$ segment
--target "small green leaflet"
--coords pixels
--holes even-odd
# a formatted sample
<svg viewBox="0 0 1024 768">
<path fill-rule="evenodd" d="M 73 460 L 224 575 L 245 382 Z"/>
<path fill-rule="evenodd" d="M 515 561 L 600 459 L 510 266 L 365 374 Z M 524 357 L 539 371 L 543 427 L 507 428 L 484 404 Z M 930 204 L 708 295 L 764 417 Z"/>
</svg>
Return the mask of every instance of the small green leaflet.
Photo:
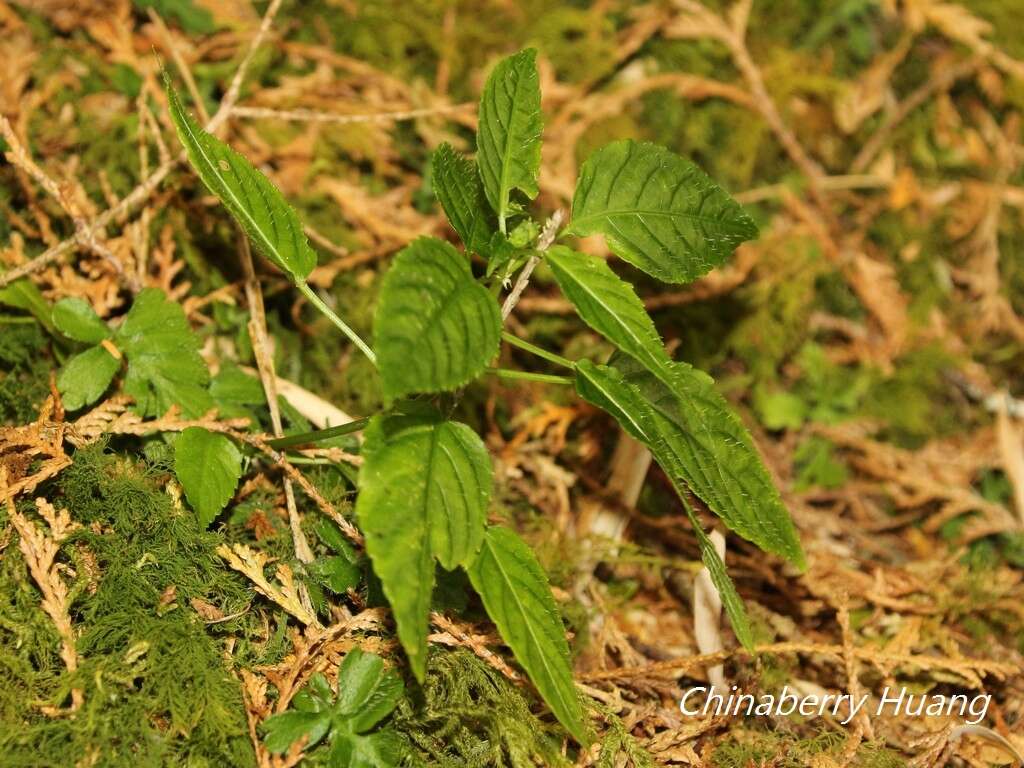
<svg viewBox="0 0 1024 768">
<path fill-rule="evenodd" d="M 91 344 L 97 344 L 111 336 L 110 331 L 104 322 L 95 312 L 87 301 L 78 297 L 69 297 L 61 300 L 53 307 L 52 316 L 53 323 L 60 332 L 69 338 L 78 341 Z"/>
<path fill-rule="evenodd" d="M 183 108 L 166 74 L 165 85 L 171 116 L 191 164 L 205 184 L 222 202 L 252 241 L 259 252 L 291 276 L 294 282 L 303 282 L 318 262 L 316 254 L 309 245 L 297 214 L 274 185 L 245 158 L 215 137 L 201 129 Z"/>
<path fill-rule="evenodd" d="M 653 322 L 630 284 L 618 277 L 601 257 L 575 252 L 565 246 L 555 246 L 546 253 L 545 257 L 564 295 L 569 299 L 585 322 L 624 352 L 632 356 L 650 370 L 658 370 L 669 366 L 671 362 Z"/>
<path fill-rule="evenodd" d="M 214 402 L 206 388 L 209 380 L 208 368 L 199 353 L 200 343 L 190 327 L 180 304 L 167 300 L 161 289 L 149 288 L 139 293 L 124 322 L 114 335 L 114 343 L 128 359 L 128 367 L 124 382 L 124 391 L 135 399 L 137 410 L 144 416 L 163 415 L 171 405 L 178 405 L 187 417 L 200 417 L 212 407 Z"/>
<path fill-rule="evenodd" d="M 394 614 L 399 636 L 417 680 L 423 681 L 426 667 L 427 622 L 433 585 L 435 557 L 447 570 L 470 563 L 481 545 L 492 484 L 492 472 L 489 455 L 479 436 L 466 425 L 443 420 L 439 414 L 425 407 L 414 413 L 373 417 L 364 433 L 363 464 L 360 470 L 356 514 L 366 537 L 366 548 Z"/>
<path fill-rule="evenodd" d="M 299 739 L 306 737 L 305 751 L 315 748 L 326 736 L 329 745 L 326 763 L 334 768 L 392 768 L 401 762 L 403 747 L 401 739 L 391 727 L 377 727 L 396 707 L 404 692 L 403 680 L 393 671 L 384 669 L 383 660 L 377 655 L 364 652 L 357 647 L 347 653 L 339 671 L 337 696 L 321 673 L 314 674 L 307 685 L 295 696 L 292 709 L 268 718 L 263 724 L 264 742 L 268 750 L 275 754 L 285 753 Z"/>
<path fill-rule="evenodd" d="M 121 366 L 121 362 L 114 358 L 104 347 L 96 345 L 70 358 L 57 377 L 57 386 L 62 396 L 62 403 L 68 411 L 77 410 L 98 400 L 106 390 Z"/>
<path fill-rule="evenodd" d="M 682 495 L 688 487 L 732 530 L 767 551 L 782 557 L 804 569 L 804 556 L 792 521 L 745 427 L 716 389 L 710 377 L 684 363 L 673 363 L 657 377 L 624 354 L 614 359 L 612 366 L 597 366 L 584 360 L 577 363 L 577 390 L 581 397 L 613 415 L 626 430 L 647 445 Z"/>
<path fill-rule="evenodd" d="M 504 233 L 507 219 L 514 209 L 509 198 L 513 189 L 518 189 L 532 200 L 538 193 L 537 180 L 540 166 L 542 129 L 541 100 L 535 50 L 527 49 L 499 62 L 488 79 L 481 97 L 477 138 L 478 161 L 486 195 L 493 209 L 497 212 L 500 229 Z"/>
<path fill-rule="evenodd" d="M 443 143 L 435 150 L 432 160 L 432 175 L 434 190 L 450 222 L 468 251 L 487 256 L 492 235 L 497 226 L 486 198 L 476 164 L 459 153 L 448 143 Z"/>
<path fill-rule="evenodd" d="M 434 238 L 418 238 L 398 254 L 383 281 L 374 321 L 375 344 L 385 397 L 392 399 L 416 392 L 438 392 L 456 389 L 478 376 L 499 349 L 501 325 L 500 312 L 494 296 L 474 280 L 467 257 L 448 243 Z"/>
<path fill-rule="evenodd" d="M 174 458 L 175 473 L 183 488 L 190 505 L 196 510 L 201 528 L 207 528 L 233 496 L 242 472 L 240 451 L 228 437 L 197 427 L 189 427 L 180 434 L 174 444 Z"/>
<path fill-rule="evenodd" d="M 650 143 L 625 140 L 607 145 L 589 158 L 582 167 L 572 205 L 572 221 L 567 233 L 582 236 L 603 233 L 610 248 L 621 258 L 662 281 L 674 283 L 690 282 L 723 263 L 739 243 L 757 237 L 757 227 L 733 199 L 692 163 L 662 147 Z"/>
<path fill-rule="evenodd" d="M 564 628 L 546 576 L 529 547 L 511 530 L 498 526 L 488 527 L 480 554 L 467 570 L 474 589 L 480 594 L 488 614 L 554 714 L 579 743 L 586 746 L 591 740 L 580 699 L 576 691 Z"/>
</svg>

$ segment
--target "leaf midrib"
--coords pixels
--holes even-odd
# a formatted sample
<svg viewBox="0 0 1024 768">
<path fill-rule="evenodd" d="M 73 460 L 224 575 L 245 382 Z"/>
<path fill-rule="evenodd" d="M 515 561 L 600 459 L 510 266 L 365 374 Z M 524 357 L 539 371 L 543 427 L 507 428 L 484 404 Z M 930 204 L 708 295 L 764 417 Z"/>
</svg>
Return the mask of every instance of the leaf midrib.
<svg viewBox="0 0 1024 768">
<path fill-rule="evenodd" d="M 249 221 L 252 230 L 256 232 L 266 248 L 274 257 L 278 264 L 295 277 L 294 271 L 287 266 L 287 262 L 247 209 L 240 201 L 234 191 L 222 175 L 218 166 L 210 157 L 203 146 L 199 136 L 195 133 L 190 122 L 179 102 L 177 106 L 182 115 L 182 123 L 185 127 L 192 142 L 213 174 L 231 199 L 235 207 L 245 219 Z M 254 173 L 260 172 L 253 168 Z"/>
<path fill-rule="evenodd" d="M 517 591 L 502 564 L 499 554 L 489 539 L 485 538 L 484 544 L 491 550 L 494 561 L 512 596 L 535 647 L 541 648 L 537 635 Z M 563 707 L 568 709 L 572 706 L 565 699 L 557 683 L 557 677 L 552 671 L 545 653 L 541 651 L 539 655 L 547 676 L 549 680 L 556 683 L 555 688 Z"/>
</svg>

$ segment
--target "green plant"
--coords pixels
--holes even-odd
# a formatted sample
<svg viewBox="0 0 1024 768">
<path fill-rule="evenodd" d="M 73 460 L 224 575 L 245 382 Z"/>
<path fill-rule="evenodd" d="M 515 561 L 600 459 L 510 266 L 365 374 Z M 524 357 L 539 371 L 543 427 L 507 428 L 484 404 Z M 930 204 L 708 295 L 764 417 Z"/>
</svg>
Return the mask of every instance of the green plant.
<svg viewBox="0 0 1024 768">
<path fill-rule="evenodd" d="M 295 696 L 293 709 L 269 717 L 263 724 L 267 748 L 274 753 L 285 753 L 295 742 L 305 738 L 304 748 L 311 748 L 326 738 L 329 745 L 328 764 L 340 768 L 387 768 L 397 765 L 403 751 L 401 739 L 389 726 L 379 727 L 381 722 L 390 715 L 403 695 L 404 687 L 400 677 L 393 671 L 385 670 L 383 660 L 378 656 L 354 648 L 346 654 L 339 671 L 338 692 L 336 696 L 326 679 L 319 673 L 313 675 L 307 685 Z"/>
<path fill-rule="evenodd" d="M 565 633 L 543 570 L 526 544 L 513 531 L 486 523 L 493 474 L 485 444 L 471 428 L 444 417 L 433 395 L 456 391 L 484 374 L 573 385 L 582 398 L 610 413 L 628 433 L 648 446 L 673 483 L 697 535 L 701 553 L 740 641 L 750 648 L 753 639 L 743 604 L 688 500 L 692 492 L 739 535 L 803 568 L 805 560 L 793 526 L 748 433 L 706 374 L 671 359 L 635 291 L 600 259 L 553 240 L 601 233 L 614 253 L 660 281 L 689 282 L 724 262 L 738 244 L 757 235 L 756 227 L 735 202 L 691 162 L 655 145 L 632 141 L 615 142 L 594 154 L 582 167 L 568 228 L 559 233 L 557 215 L 543 228 L 530 219 L 525 203 L 537 196 L 542 124 L 535 53 L 528 49 L 497 64 L 482 94 L 475 163 L 444 144 L 434 153 L 434 183 L 438 198 L 467 252 L 435 238 L 419 238 L 397 255 L 383 281 L 374 324 L 375 349 L 365 342 L 310 289 L 305 280 L 317 261 L 296 214 L 273 185 L 237 153 L 198 127 L 167 83 L 171 115 L 194 168 L 262 253 L 377 366 L 389 408 L 368 419 L 355 509 L 372 565 L 390 605 L 413 675 L 422 682 L 426 672 L 427 627 L 437 563 L 446 570 L 464 569 L 500 632 L 556 716 L 579 742 L 588 743 L 590 733 L 573 682 Z M 607 364 L 568 360 L 503 331 L 503 314 L 495 297 L 504 282 L 519 273 L 506 314 L 541 259 L 584 322 L 619 349 Z M 566 377 L 489 367 L 503 340 L 569 370 Z M 222 487 L 193 492 L 211 508 L 225 495 Z M 477 278 L 470 265 L 473 254 L 487 260 L 485 275 Z M 91 322 L 82 340 L 101 343 L 102 329 Z M 324 736 L 326 725 L 317 725 L 311 735 Z"/>
</svg>

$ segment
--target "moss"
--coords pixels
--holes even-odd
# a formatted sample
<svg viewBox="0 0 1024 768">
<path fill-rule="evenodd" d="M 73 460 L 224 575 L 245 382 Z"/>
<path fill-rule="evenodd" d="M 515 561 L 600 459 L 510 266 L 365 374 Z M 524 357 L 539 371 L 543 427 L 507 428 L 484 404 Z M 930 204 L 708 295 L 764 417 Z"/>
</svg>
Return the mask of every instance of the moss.
<svg viewBox="0 0 1024 768">
<path fill-rule="evenodd" d="M 33 421 L 38 415 L 39 408 L 49 393 L 49 376 L 52 363 L 48 353 L 48 342 L 44 333 L 38 324 L 5 324 L 0 327 L 0 423 L 21 424 Z"/>
<path fill-rule="evenodd" d="M 711 756 L 711 764 L 716 768 L 749 768 L 753 766 L 770 766 L 774 768 L 800 768 L 813 764 L 816 756 L 827 756 L 838 757 L 845 747 L 846 735 L 837 731 L 824 731 L 806 738 L 801 738 L 789 733 L 737 729 L 730 734 L 729 738 L 717 746 Z M 908 764 L 897 753 L 876 742 L 867 742 L 859 746 L 851 762 L 847 763 L 852 768 L 897 768 Z"/>
<path fill-rule="evenodd" d="M 449 651 L 436 649 L 430 655 L 425 684 L 409 698 L 402 700 L 395 716 L 395 726 L 408 740 L 416 755 L 415 764 L 445 768 L 532 768 L 539 763 L 550 766 L 568 766 L 559 749 L 563 734 L 560 727 L 543 722 L 530 711 L 534 702 L 502 675 L 466 650 Z"/>
<path fill-rule="evenodd" d="M 74 462 L 45 493 L 58 506 L 66 506 L 83 526 L 61 548 L 77 574 L 71 585 L 71 618 L 81 634 L 77 646 L 81 666 L 74 676 L 67 674 L 57 654 L 57 640 L 38 604 L 38 594 L 28 582 L 16 547 L 0 563 L 0 589 L 6 597 L 0 607 L 0 666 L 13 682 L 0 697 L 0 751 L 9 766 L 68 766 L 97 757 L 104 766 L 254 765 L 239 684 L 224 660 L 222 642 L 212 632 L 233 632 L 240 640 L 234 661 L 242 663 L 258 653 L 248 638 L 254 635 L 244 618 L 207 628 L 189 604 L 191 598 L 201 598 L 231 614 L 247 606 L 252 594 L 240 577 L 223 567 L 213 551 L 221 537 L 198 529 L 194 517 L 176 507 L 161 487 L 166 480 L 160 467 L 140 465 L 96 447 L 77 453 Z M 46 717 L 38 705 L 61 706 L 73 686 L 83 690 L 84 706 L 72 717 Z"/>
</svg>

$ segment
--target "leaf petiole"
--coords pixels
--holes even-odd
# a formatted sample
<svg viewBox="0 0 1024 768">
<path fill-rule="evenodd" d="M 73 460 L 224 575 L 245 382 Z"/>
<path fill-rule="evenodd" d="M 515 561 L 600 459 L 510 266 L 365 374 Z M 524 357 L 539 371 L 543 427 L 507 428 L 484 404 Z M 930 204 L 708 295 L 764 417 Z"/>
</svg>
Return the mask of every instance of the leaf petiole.
<svg viewBox="0 0 1024 768">
<path fill-rule="evenodd" d="M 336 314 L 326 304 L 305 281 L 296 281 L 296 286 L 299 290 L 310 302 L 315 307 L 323 314 L 351 340 L 367 357 L 374 366 L 378 365 L 376 355 L 361 337 Z"/>
<path fill-rule="evenodd" d="M 519 380 L 566 385 L 571 385 L 575 382 L 569 377 L 499 368 L 486 368 L 486 373 L 505 379 Z"/>
<path fill-rule="evenodd" d="M 369 424 L 369 417 L 364 417 L 347 423 L 309 432 L 281 437 L 268 441 L 267 445 L 275 450 L 279 450 L 291 447 L 320 441 L 339 436 L 363 430 Z"/>
<path fill-rule="evenodd" d="M 574 364 L 571 360 L 544 349 L 522 339 L 504 330 L 501 335 L 503 340 L 514 346 L 524 350 L 555 364 L 570 369 L 574 369 Z"/>
</svg>

